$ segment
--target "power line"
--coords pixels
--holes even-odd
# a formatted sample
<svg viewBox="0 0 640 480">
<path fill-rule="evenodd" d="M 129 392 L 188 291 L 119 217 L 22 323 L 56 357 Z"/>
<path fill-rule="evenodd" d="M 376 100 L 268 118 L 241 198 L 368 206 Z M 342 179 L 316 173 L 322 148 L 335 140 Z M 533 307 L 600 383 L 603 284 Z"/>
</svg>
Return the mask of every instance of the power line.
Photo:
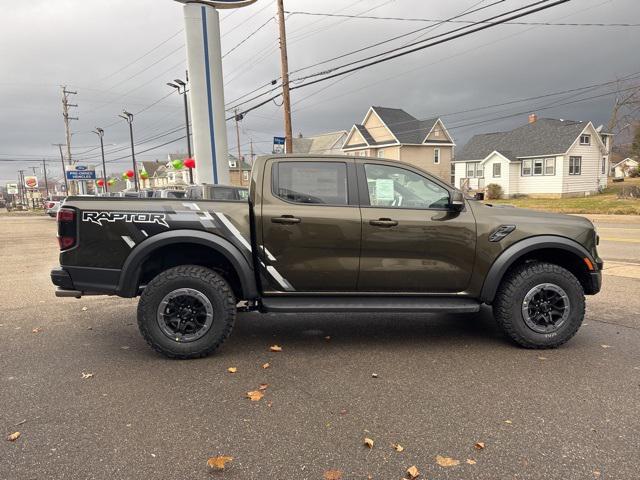
<svg viewBox="0 0 640 480">
<path fill-rule="evenodd" d="M 255 30 L 238 43 L 224 54 L 222 56 L 223 59 L 242 45 L 255 35 L 272 21 L 275 19 L 271 16 L 267 21 L 262 24 Z"/>
<path fill-rule="evenodd" d="M 286 11 L 291 15 L 299 15 L 329 17 L 335 17 L 359 19 L 382 20 L 402 21 L 411 22 L 425 22 L 448 23 L 465 23 L 470 24 L 475 22 L 468 20 L 434 19 L 416 18 L 394 17 L 386 17 L 358 15 L 338 14 L 315 12 L 293 11 Z M 546 22 L 506 22 L 505 25 L 524 25 L 549 26 L 606 27 L 640 27 L 640 24 L 634 23 L 568 23 Z"/>
<path fill-rule="evenodd" d="M 446 33 L 458 32 L 454 35 L 450 37 L 444 38 L 397 53 L 387 57 L 383 58 L 339 72 L 331 74 L 325 72 L 321 72 L 304 78 L 308 78 L 318 75 L 325 75 L 318 79 L 309 81 L 299 85 L 292 86 L 291 90 L 303 88 L 315 84 L 391 60 L 422 50 L 454 40 L 495 26 L 508 21 L 526 16 L 569 2 L 570 0 L 557 0 L 549 4 L 547 0 L 542 0 L 529 5 L 490 18 L 503 17 L 514 12 L 521 12 L 477 27 L 473 29 L 459 32 L 458 28 Z M 330 72 L 373 58 L 389 54 L 405 48 L 405 47 L 398 48 L 354 62 L 332 68 Z M 241 112 L 244 115 L 278 98 L 281 95 L 275 95 Z M 429 38 L 416 43 L 428 42 L 432 39 Z M 532 9 L 522 12 L 523 10 L 538 5 L 540 5 Z"/>
</svg>

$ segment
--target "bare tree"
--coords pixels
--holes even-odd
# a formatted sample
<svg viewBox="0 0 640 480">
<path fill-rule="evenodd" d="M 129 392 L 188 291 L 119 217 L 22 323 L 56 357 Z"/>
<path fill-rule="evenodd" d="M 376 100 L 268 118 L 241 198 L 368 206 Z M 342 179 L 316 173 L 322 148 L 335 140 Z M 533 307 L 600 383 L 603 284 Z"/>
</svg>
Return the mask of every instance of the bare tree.
<svg viewBox="0 0 640 480">
<path fill-rule="evenodd" d="M 616 96 L 609 122 L 607 126 L 609 132 L 616 135 L 611 139 L 612 143 L 611 147 L 613 151 L 614 145 L 619 148 L 624 147 L 625 143 L 620 143 L 619 136 L 628 129 L 632 133 L 640 124 L 640 84 L 629 81 L 619 81 L 616 85 Z"/>
</svg>

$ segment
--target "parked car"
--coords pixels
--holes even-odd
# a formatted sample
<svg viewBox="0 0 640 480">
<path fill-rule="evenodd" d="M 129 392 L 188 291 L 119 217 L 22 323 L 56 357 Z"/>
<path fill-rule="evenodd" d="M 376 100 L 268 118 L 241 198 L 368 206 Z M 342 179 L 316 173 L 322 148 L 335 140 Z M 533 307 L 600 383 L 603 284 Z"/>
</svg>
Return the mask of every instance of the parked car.
<svg viewBox="0 0 640 480">
<path fill-rule="evenodd" d="M 255 164 L 249 202 L 194 199 L 190 204 L 181 199 L 115 201 L 108 198 L 69 197 L 57 217 L 61 267 L 50 272 L 57 296 L 70 297 L 97 294 L 139 297 L 138 324 L 142 335 L 154 349 L 172 358 L 198 358 L 214 352 L 231 334 L 239 301 L 245 310 L 282 313 L 317 312 L 402 312 L 477 313 L 483 304 L 491 305 L 498 325 L 515 342 L 526 348 L 555 348 L 572 338 L 583 322 L 586 295 L 599 293 L 603 263 L 597 252 L 598 237 L 592 223 L 585 218 L 513 208 L 497 208 L 464 198 L 462 192 L 412 165 L 376 158 L 298 155 L 260 157 Z"/>
<path fill-rule="evenodd" d="M 47 201 L 45 204 L 45 214 L 55 218 L 60 207 L 61 203 L 61 201 Z"/>
<path fill-rule="evenodd" d="M 186 198 L 197 200 L 211 200 L 244 201 L 248 200 L 249 194 L 248 188 L 242 187 L 223 185 L 203 185 L 190 186 L 186 190 Z"/>
</svg>

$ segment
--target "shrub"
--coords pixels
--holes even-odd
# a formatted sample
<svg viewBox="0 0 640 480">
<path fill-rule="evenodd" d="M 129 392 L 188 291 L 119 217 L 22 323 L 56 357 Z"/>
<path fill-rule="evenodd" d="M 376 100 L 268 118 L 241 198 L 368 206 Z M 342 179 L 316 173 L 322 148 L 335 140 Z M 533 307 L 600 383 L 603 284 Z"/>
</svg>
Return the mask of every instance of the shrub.
<svg viewBox="0 0 640 480">
<path fill-rule="evenodd" d="M 502 198 L 503 194 L 503 190 L 501 186 L 497 184 L 490 184 L 486 186 L 486 199 L 498 199 Z"/>
<path fill-rule="evenodd" d="M 629 171 L 629 177 L 634 178 L 635 178 L 640 176 L 640 169 L 638 168 L 634 168 Z"/>
</svg>

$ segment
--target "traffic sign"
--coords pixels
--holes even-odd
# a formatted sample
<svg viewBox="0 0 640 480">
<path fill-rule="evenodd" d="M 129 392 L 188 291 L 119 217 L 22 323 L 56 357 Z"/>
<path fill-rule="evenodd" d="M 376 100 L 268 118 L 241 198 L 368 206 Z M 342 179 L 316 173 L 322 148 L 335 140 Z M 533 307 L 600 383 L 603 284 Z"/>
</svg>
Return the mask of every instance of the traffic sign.
<svg viewBox="0 0 640 480">
<path fill-rule="evenodd" d="M 285 137 L 273 137 L 273 154 L 284 154 L 285 152 Z"/>
<path fill-rule="evenodd" d="M 17 183 L 8 183 L 6 184 L 7 194 L 12 195 L 17 195 L 19 192 Z"/>
</svg>

